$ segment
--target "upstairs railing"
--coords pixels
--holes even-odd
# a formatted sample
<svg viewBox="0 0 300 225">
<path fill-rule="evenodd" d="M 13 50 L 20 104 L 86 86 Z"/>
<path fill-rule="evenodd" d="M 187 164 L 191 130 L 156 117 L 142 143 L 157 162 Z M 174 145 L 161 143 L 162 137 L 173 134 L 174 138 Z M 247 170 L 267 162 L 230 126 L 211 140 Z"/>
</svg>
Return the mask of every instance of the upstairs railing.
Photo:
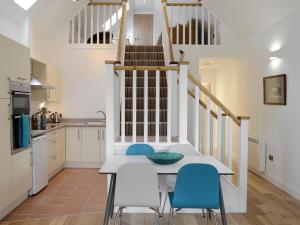
<svg viewBox="0 0 300 225">
<path fill-rule="evenodd" d="M 204 6 L 200 3 L 176 3 L 174 2 L 170 3 L 166 0 L 162 0 L 164 16 L 167 14 L 168 26 L 169 39 L 172 44 L 183 45 L 221 45 L 221 24 L 219 20 L 213 12 Z"/>
<path fill-rule="evenodd" d="M 116 45 L 118 41 L 120 32 L 119 28 L 124 14 L 128 8 L 126 10 L 126 2 L 124 11 L 124 2 L 98 2 L 90 1 L 86 6 L 79 10 L 79 12 L 70 19 L 69 24 L 69 44 L 75 47 L 78 46 L 83 47 L 94 46 Z"/>
</svg>

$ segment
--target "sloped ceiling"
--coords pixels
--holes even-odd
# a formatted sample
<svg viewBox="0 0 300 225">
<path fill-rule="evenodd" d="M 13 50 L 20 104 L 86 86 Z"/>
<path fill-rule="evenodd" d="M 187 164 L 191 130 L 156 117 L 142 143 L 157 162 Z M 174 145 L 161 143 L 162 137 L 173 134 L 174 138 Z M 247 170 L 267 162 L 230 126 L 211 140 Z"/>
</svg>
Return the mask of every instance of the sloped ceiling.
<svg viewBox="0 0 300 225">
<path fill-rule="evenodd" d="M 291 13 L 295 10 L 300 7 L 300 0 L 202 0 L 227 26 L 241 38 L 247 38 L 275 22 Z M 79 3 L 75 3 L 71 0 L 38 0 L 37 2 L 28 12 L 31 18 L 39 29 L 47 34 L 54 33 L 58 26 L 66 24 L 67 20 L 84 5 L 89 1 L 87 0 L 80 0 Z M 147 6 L 152 6 L 152 2 L 156 0 L 136 0 L 128 0 L 134 5 L 141 10 Z M 13 2 L 13 0 L 1 0 L 1 9 L 3 9 L 2 5 L 6 2 Z M 180 2 L 188 1 L 189 2 L 195 2 L 198 0 L 181 0 Z M 18 18 L 20 14 L 11 16 Z M 24 12 L 20 13 L 21 16 Z"/>
<path fill-rule="evenodd" d="M 300 0 L 205 0 L 204 3 L 212 10 L 213 10 L 218 17 L 241 38 L 248 38 L 252 35 L 262 30 L 275 22 L 288 15 L 300 7 Z"/>
</svg>

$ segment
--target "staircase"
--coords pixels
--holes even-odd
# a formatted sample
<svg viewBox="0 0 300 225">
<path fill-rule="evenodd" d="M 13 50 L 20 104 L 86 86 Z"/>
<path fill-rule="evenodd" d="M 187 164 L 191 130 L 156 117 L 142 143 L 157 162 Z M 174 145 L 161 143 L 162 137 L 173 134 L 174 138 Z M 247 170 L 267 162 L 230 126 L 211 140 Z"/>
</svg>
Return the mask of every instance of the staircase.
<svg viewBox="0 0 300 225">
<path fill-rule="evenodd" d="M 164 66 L 165 64 L 163 46 L 159 45 L 145 46 L 129 45 L 125 47 L 125 55 L 124 66 Z M 149 140 L 154 140 L 155 136 L 156 106 L 156 71 L 148 71 L 148 132 Z M 144 95 L 145 71 L 137 71 L 137 76 L 136 83 L 137 87 L 136 96 L 136 107 L 137 111 L 136 116 L 136 128 L 137 142 L 144 134 Z M 133 135 L 132 117 L 133 103 L 133 71 L 126 71 L 125 74 L 125 134 L 126 138 Z M 167 134 L 167 87 L 166 71 L 159 71 L 160 75 L 160 89 L 159 91 L 160 113 L 159 134 L 161 138 L 165 137 Z"/>
</svg>

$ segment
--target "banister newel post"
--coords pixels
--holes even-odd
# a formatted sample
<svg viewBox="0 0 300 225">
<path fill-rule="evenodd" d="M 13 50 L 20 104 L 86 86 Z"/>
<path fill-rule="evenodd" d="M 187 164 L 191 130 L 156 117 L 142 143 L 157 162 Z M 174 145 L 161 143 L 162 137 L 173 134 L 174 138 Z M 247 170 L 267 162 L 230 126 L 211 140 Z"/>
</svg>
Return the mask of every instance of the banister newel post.
<svg viewBox="0 0 300 225">
<path fill-rule="evenodd" d="M 249 123 L 249 119 L 241 119 L 241 124 L 239 130 L 239 156 L 238 160 L 239 176 L 238 180 L 239 182 L 239 198 L 240 208 L 241 212 L 246 212 L 247 210 L 247 188 L 248 168 L 248 135 Z"/>
<path fill-rule="evenodd" d="M 186 143 L 187 141 L 187 121 L 188 114 L 187 116 L 188 102 L 188 64 L 181 64 L 180 66 L 179 79 L 179 142 L 182 143 Z"/>
</svg>

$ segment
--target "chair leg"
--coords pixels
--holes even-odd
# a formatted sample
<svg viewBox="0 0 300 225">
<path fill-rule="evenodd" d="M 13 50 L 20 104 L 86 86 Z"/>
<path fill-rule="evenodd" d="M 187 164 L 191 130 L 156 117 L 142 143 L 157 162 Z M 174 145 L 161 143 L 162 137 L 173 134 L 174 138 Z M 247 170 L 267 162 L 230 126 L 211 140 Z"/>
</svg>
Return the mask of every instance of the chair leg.
<svg viewBox="0 0 300 225">
<path fill-rule="evenodd" d="M 218 222 L 216 213 L 213 211 L 212 211 L 214 215 L 215 221 L 215 225 L 218 225 Z"/>
<path fill-rule="evenodd" d="M 155 221 L 156 225 L 160 225 L 160 220 L 161 222 L 160 215 L 159 208 L 156 208 L 155 213 Z"/>
<path fill-rule="evenodd" d="M 114 219 L 114 225 L 118 224 L 119 225 L 119 209 L 118 209 L 115 214 Z"/>
<path fill-rule="evenodd" d="M 209 225 L 209 210 L 207 210 L 206 215 L 206 224 Z"/>
<path fill-rule="evenodd" d="M 172 214 L 171 216 L 172 210 L 171 205 L 170 207 L 169 216 L 168 221 L 168 225 L 170 225 L 171 219 L 171 218 Z"/>
<path fill-rule="evenodd" d="M 203 208 L 202 211 L 203 218 L 205 218 L 205 210 Z"/>
<path fill-rule="evenodd" d="M 168 192 L 167 192 L 165 197 L 163 205 L 161 214 L 163 215 L 165 207 L 168 194 Z"/>
</svg>

